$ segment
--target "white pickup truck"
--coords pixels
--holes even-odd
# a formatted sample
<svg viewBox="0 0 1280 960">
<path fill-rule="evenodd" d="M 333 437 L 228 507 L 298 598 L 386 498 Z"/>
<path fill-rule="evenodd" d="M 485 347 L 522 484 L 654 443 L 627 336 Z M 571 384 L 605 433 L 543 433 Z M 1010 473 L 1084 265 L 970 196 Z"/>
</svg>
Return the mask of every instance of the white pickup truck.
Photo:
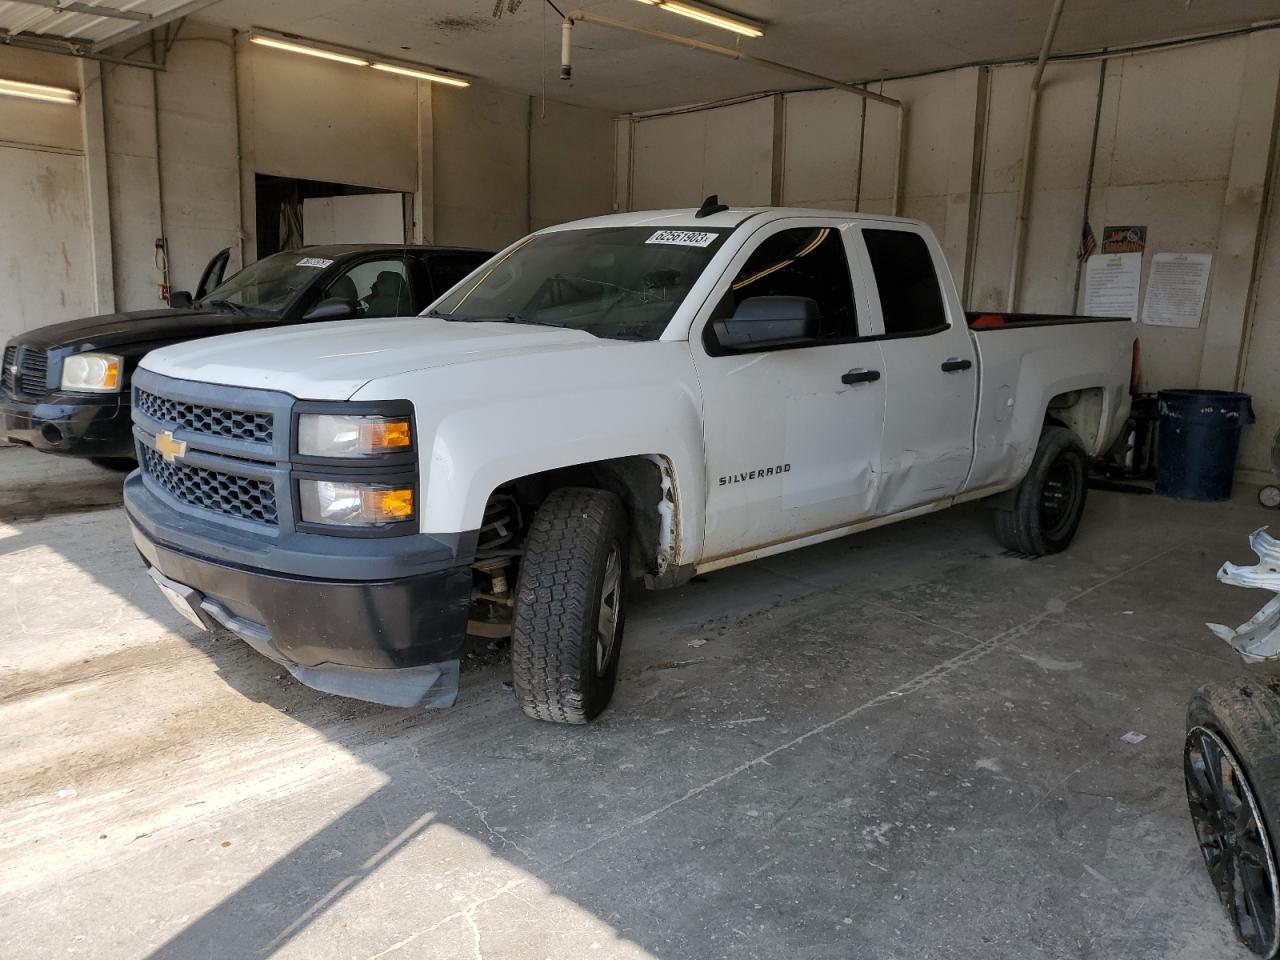
<svg viewBox="0 0 1280 960">
<path fill-rule="evenodd" d="M 943 254 L 927 226 L 910 220 L 800 209 L 728 209 L 711 199 L 701 208 L 607 216 L 541 230 L 499 253 L 417 317 L 318 324 L 225 336 L 163 348 L 147 355 L 133 381 L 132 407 L 140 468 L 126 481 L 126 505 L 137 545 L 153 577 L 180 612 L 202 627 L 225 627 L 317 689 L 394 705 L 451 705 L 466 634 L 511 638 L 514 694 L 530 717 L 585 723 L 606 707 L 615 683 L 629 580 L 664 588 L 709 571 L 987 497 L 1001 542 L 1027 555 L 1061 551 L 1074 536 L 1085 501 L 1087 458 L 1108 448 L 1126 418 L 1138 361 L 1130 320 L 998 314 L 965 316 Z"/>
</svg>

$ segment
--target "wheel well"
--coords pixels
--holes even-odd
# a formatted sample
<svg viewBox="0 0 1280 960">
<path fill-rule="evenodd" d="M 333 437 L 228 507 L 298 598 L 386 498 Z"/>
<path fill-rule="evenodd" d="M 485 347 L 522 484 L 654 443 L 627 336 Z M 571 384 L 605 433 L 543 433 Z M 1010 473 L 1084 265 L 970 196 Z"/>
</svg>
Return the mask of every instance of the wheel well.
<svg viewBox="0 0 1280 960">
<path fill-rule="evenodd" d="M 1051 398 L 1048 404 L 1044 420 L 1045 425 L 1055 425 L 1065 427 L 1073 431 L 1081 440 L 1090 454 L 1097 455 L 1102 433 L 1102 416 L 1106 393 L 1100 386 L 1064 392 Z"/>
<path fill-rule="evenodd" d="M 607 490 L 618 496 L 627 511 L 631 543 L 631 570 L 634 577 L 661 576 L 673 562 L 678 546 L 678 507 L 673 470 L 669 461 L 660 455 L 637 455 L 568 466 L 525 476 L 500 485 L 490 496 L 490 502 L 502 495 L 513 496 L 521 507 L 526 523 L 552 490 L 565 487 L 584 487 Z"/>
</svg>

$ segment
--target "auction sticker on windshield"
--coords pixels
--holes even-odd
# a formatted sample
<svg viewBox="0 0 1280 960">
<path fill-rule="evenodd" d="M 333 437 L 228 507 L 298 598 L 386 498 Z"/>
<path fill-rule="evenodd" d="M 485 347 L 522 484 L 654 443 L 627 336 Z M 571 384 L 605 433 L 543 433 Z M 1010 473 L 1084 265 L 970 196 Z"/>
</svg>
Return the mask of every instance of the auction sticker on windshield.
<svg viewBox="0 0 1280 960">
<path fill-rule="evenodd" d="M 675 230 L 660 230 L 653 234 L 645 243 L 652 244 L 664 244 L 700 247 L 706 247 L 713 243 L 717 236 L 713 233 Z"/>
<path fill-rule="evenodd" d="M 331 266 L 334 261 L 327 259 L 311 257 L 305 257 L 296 262 L 296 266 L 318 268 L 322 269 Z"/>
</svg>

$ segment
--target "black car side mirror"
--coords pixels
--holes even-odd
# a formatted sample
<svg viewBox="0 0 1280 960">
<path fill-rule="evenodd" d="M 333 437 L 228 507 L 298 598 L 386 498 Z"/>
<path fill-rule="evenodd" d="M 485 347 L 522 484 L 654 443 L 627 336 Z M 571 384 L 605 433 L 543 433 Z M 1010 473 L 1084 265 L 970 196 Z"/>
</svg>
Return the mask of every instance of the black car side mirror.
<svg viewBox="0 0 1280 960">
<path fill-rule="evenodd" d="M 191 293 L 187 291 L 171 291 L 169 298 L 169 307 L 175 309 L 190 309 L 193 305 L 193 298 Z"/>
<path fill-rule="evenodd" d="M 358 307 L 355 301 L 335 297 L 322 300 L 310 309 L 303 317 L 303 321 L 328 321 L 348 319 L 356 315 Z"/>
<path fill-rule="evenodd" d="M 816 339 L 820 333 L 821 311 L 816 301 L 810 298 L 790 296 L 760 296 L 747 299 L 740 303 L 732 317 L 714 322 L 714 331 L 721 347 L 730 350 L 742 350 L 793 345 Z"/>
</svg>

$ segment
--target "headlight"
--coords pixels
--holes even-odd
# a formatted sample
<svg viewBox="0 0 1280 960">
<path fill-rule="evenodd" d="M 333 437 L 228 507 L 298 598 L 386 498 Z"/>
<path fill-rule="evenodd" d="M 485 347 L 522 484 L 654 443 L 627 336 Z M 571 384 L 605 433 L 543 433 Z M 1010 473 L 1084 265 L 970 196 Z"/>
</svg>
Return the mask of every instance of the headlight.
<svg viewBox="0 0 1280 960">
<path fill-rule="evenodd" d="M 303 414 L 299 418 L 298 453 L 304 456 L 347 458 L 360 458 L 408 451 L 412 444 L 411 426 L 407 418 L 318 414 Z"/>
<path fill-rule="evenodd" d="M 413 486 L 309 480 L 299 480 L 299 489 L 302 520 L 309 523 L 353 527 L 369 527 L 410 520 L 414 517 L 415 498 Z"/>
<path fill-rule="evenodd" d="M 67 356 L 63 362 L 61 382 L 61 389 L 69 391 L 118 392 L 122 384 L 122 359 L 118 356 L 99 353 L 84 353 Z"/>
</svg>

